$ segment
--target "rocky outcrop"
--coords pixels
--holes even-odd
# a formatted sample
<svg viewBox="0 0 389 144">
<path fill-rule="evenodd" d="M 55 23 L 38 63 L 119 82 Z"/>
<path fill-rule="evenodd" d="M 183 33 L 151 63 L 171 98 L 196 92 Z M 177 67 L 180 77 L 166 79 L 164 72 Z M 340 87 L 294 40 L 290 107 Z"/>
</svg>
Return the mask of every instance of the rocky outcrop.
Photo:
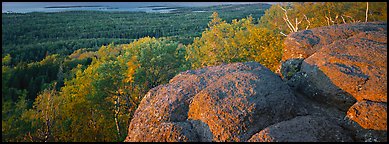
<svg viewBox="0 0 389 144">
<path fill-rule="evenodd" d="M 342 125 L 347 129 L 354 132 L 354 139 L 357 141 L 368 141 L 367 139 L 379 139 L 376 135 L 372 135 L 368 138 L 365 136 L 372 133 L 361 129 L 377 130 L 386 133 L 387 110 L 386 106 L 387 100 L 387 35 L 386 33 L 387 27 L 386 23 L 375 22 L 373 23 L 366 23 L 346 24 L 334 26 L 317 28 L 299 32 L 289 35 L 285 43 L 285 52 L 282 59 L 284 60 L 281 70 L 284 79 L 297 93 L 301 93 L 304 97 L 309 99 L 310 103 L 316 102 L 327 105 L 326 107 L 336 107 L 342 114 L 338 116 L 339 122 L 344 114 L 347 118 Z M 346 124 L 350 120 L 354 121 L 361 127 L 351 126 Z"/>
<path fill-rule="evenodd" d="M 151 90 L 143 99 L 135 113 L 130 125 L 128 137 L 125 141 L 168 141 L 172 140 L 183 141 L 247 141 L 253 134 L 270 125 L 292 118 L 296 115 L 296 99 L 287 85 L 276 75 L 268 69 L 257 63 L 253 62 L 239 63 L 204 68 L 195 71 L 191 70 L 182 73 L 173 78 L 168 84 L 159 86 Z M 172 127 L 176 127 L 181 131 L 172 132 Z M 181 128 L 185 128 L 192 133 L 182 131 Z M 174 123 L 182 123 L 182 125 L 174 125 Z M 165 127 L 166 123 L 173 123 Z M 162 134 L 167 130 L 169 134 Z"/>
<path fill-rule="evenodd" d="M 280 77 L 258 63 L 252 62 L 227 64 L 183 72 L 171 79 L 169 83 L 151 89 L 142 100 L 131 121 L 126 141 L 177 141 L 181 142 L 192 141 L 239 141 L 262 142 L 284 142 L 303 141 L 314 142 L 318 141 L 333 142 L 344 141 L 348 142 L 359 141 L 387 141 L 387 69 L 387 48 L 386 23 L 375 22 L 377 23 L 364 23 L 348 24 L 317 28 L 298 32 L 289 35 L 286 39 Z"/>
<path fill-rule="evenodd" d="M 282 61 L 285 61 L 289 59 L 299 58 L 303 58 L 303 59 L 307 58 L 313 54 L 327 45 L 329 45 L 336 41 L 349 38 L 358 34 L 362 32 L 370 32 L 374 31 L 383 32 L 386 34 L 387 27 L 385 22 L 371 22 L 367 23 L 357 23 L 336 25 L 323 27 L 315 28 L 309 30 L 305 30 L 290 34 L 285 40 L 284 43 L 286 47 L 283 51 Z M 375 40 L 387 43 L 386 42 L 386 38 L 377 36 L 371 35 Z"/>
<path fill-rule="evenodd" d="M 369 39 L 369 35 L 375 35 L 379 36 L 381 32 L 374 32 L 362 32 L 347 39 L 339 40 L 321 49 L 311 56 L 304 60 L 301 67 L 301 72 L 305 72 L 310 76 L 315 77 L 316 68 L 325 74 L 324 76 L 328 77 L 333 84 L 350 94 L 358 101 L 365 100 L 369 100 L 379 102 L 387 102 L 387 81 L 386 79 L 387 75 L 386 70 L 387 66 L 387 43 L 381 42 L 374 39 Z M 326 86 L 322 86 L 317 89 L 322 89 Z M 318 85 L 322 81 L 316 81 Z M 386 37 L 386 35 L 382 35 L 379 37 Z"/>
<path fill-rule="evenodd" d="M 285 61 L 281 72 L 285 78 L 290 79 L 298 70 L 310 77 L 307 81 L 312 80 L 305 85 L 301 84 L 304 86 L 311 84 L 317 87 L 315 91 L 339 91 L 330 89 L 326 86 L 331 85 L 328 80 L 337 87 L 350 94 L 358 101 L 365 100 L 369 100 L 379 102 L 387 102 L 387 65 L 387 48 L 386 23 L 360 23 L 356 24 L 345 24 L 336 26 L 322 27 L 295 33 L 290 35 L 285 42 L 284 54 L 282 59 Z M 310 37 L 319 37 L 315 41 L 315 43 L 311 42 Z M 301 35 L 310 31 L 309 37 Z M 332 94 L 320 94 L 330 96 L 337 95 L 338 93 Z M 349 98 L 346 98 L 349 103 L 353 101 Z M 318 76 L 321 71 L 324 75 Z M 340 99 L 336 97 L 328 99 Z M 304 57 L 300 57 L 303 52 Z M 290 61 L 295 62 L 292 65 Z M 300 62 L 303 64 L 298 64 Z"/>
</svg>

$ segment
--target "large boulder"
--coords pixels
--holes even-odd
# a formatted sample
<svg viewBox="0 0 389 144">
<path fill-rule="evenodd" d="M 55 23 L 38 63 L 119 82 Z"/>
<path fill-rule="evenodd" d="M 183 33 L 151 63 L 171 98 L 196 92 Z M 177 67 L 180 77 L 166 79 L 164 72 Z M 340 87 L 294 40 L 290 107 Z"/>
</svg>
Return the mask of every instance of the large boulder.
<svg viewBox="0 0 389 144">
<path fill-rule="evenodd" d="M 375 40 L 373 36 L 386 37 L 382 32 L 377 32 L 363 32 L 347 39 L 337 41 L 321 49 L 311 56 L 304 60 L 301 67 L 301 71 L 306 73 L 314 79 L 317 78 L 316 71 L 320 71 L 324 73 L 326 77 L 331 80 L 332 83 L 344 91 L 352 95 L 357 101 L 366 100 L 381 102 L 387 102 L 387 58 L 387 43 L 385 42 Z M 322 81 L 313 80 L 313 83 L 318 86 L 320 85 Z M 319 89 L 324 89 L 325 84 L 317 88 Z"/>
<path fill-rule="evenodd" d="M 345 111 L 357 101 L 368 100 L 378 102 L 387 102 L 387 48 L 386 23 L 359 23 L 357 24 L 347 24 L 311 29 L 308 33 L 304 31 L 289 35 L 285 43 L 285 51 L 289 51 L 283 55 L 284 62 L 282 67 L 286 67 L 281 71 L 285 78 L 291 79 L 290 85 L 299 89 L 308 96 L 334 105 Z M 303 50 L 305 53 L 303 57 L 297 56 L 302 53 L 298 52 Z M 318 37 L 314 44 L 311 37 Z M 292 40 L 297 41 L 295 45 L 290 45 Z M 299 51 L 291 52 L 296 49 L 299 49 Z M 309 36 L 303 36 L 305 32 Z M 300 43 L 310 43 L 303 45 Z M 290 61 L 295 62 L 293 65 Z M 295 59 L 298 59 L 297 64 Z"/>
<path fill-rule="evenodd" d="M 335 25 L 315 28 L 307 30 L 304 30 L 289 34 L 284 41 L 284 45 L 286 46 L 283 50 L 282 62 L 278 67 L 276 72 L 284 78 L 289 79 L 290 75 L 294 73 L 293 71 L 289 71 L 292 66 L 291 70 L 300 69 L 293 66 L 297 66 L 294 61 L 291 66 L 284 63 L 293 59 L 303 59 L 307 58 L 319 50 L 328 45 L 334 42 L 342 39 L 346 39 L 357 34 L 361 32 L 365 32 L 376 31 L 385 32 L 385 36 L 386 34 L 387 26 L 386 22 L 370 22 L 366 23 L 355 23 Z M 378 41 L 382 41 L 386 43 L 386 37 L 374 37 Z"/>
<path fill-rule="evenodd" d="M 245 63 L 238 63 L 208 67 L 197 70 L 191 70 L 181 73 L 172 79 L 168 84 L 159 86 L 149 91 L 142 100 L 134 115 L 129 128 L 128 135 L 125 141 L 247 141 L 251 136 L 267 126 L 295 117 L 296 113 L 295 111 L 296 99 L 287 85 L 276 75 L 268 69 L 257 63 L 253 62 L 247 62 Z"/>
<path fill-rule="evenodd" d="M 251 142 L 349 142 L 353 141 L 349 133 L 336 123 L 332 122 L 325 117 L 316 116 L 312 116 L 299 116 L 293 119 L 286 121 L 281 122 L 270 126 L 262 130 L 251 137 L 248 141 Z"/>
<path fill-rule="evenodd" d="M 386 32 L 387 28 L 386 22 L 371 22 L 367 23 L 356 23 L 336 25 L 315 28 L 292 33 L 285 39 L 284 43 L 286 47 L 283 51 L 282 61 L 285 61 L 289 59 L 298 58 L 307 58 L 325 46 L 330 44 L 338 40 L 345 39 L 358 34 L 362 32 L 377 31 Z M 386 38 L 382 37 L 382 38 L 377 37 L 376 40 L 381 41 L 386 43 Z"/>
<path fill-rule="evenodd" d="M 336 25 L 327 27 L 321 27 L 295 33 L 289 35 L 285 42 L 285 48 L 281 70 L 284 79 L 292 89 L 301 94 L 312 101 L 327 105 L 326 108 L 336 107 L 344 116 L 360 125 L 362 129 L 368 129 L 369 131 L 362 130 L 358 127 L 345 125 L 345 128 L 354 131 L 356 141 L 379 141 L 383 140 L 381 135 L 387 131 L 386 127 L 387 83 L 387 26 L 386 22 L 373 22 L 369 23 L 360 23 Z"/>
</svg>

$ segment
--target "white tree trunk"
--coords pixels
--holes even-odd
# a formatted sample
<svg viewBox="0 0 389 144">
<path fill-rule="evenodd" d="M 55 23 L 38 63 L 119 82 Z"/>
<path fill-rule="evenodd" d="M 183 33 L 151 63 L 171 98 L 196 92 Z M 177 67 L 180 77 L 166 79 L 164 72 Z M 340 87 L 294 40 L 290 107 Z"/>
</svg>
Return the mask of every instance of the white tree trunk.
<svg viewBox="0 0 389 144">
<path fill-rule="evenodd" d="M 279 5 L 280 8 L 284 11 L 285 17 L 283 17 L 284 20 L 288 27 L 291 31 L 292 32 L 297 32 L 298 30 L 298 26 L 301 22 L 300 20 L 299 23 L 297 18 L 296 17 L 295 22 L 295 27 L 292 23 L 292 21 L 291 23 L 287 14 L 287 10 L 283 8 Z"/>
<path fill-rule="evenodd" d="M 365 22 L 369 21 L 368 20 L 368 3 L 367 1 L 366 8 L 366 15 Z"/>
<path fill-rule="evenodd" d="M 342 19 L 344 24 L 346 24 L 346 22 L 343 16 L 341 16 Z"/>
<path fill-rule="evenodd" d="M 118 137 L 119 139 L 121 135 L 120 132 L 120 127 L 118 117 L 120 109 L 119 105 L 120 106 L 119 102 L 120 100 L 120 93 L 118 97 L 117 95 L 117 98 L 115 102 L 115 109 L 116 107 L 115 112 L 115 121 L 117 132 Z"/>
</svg>

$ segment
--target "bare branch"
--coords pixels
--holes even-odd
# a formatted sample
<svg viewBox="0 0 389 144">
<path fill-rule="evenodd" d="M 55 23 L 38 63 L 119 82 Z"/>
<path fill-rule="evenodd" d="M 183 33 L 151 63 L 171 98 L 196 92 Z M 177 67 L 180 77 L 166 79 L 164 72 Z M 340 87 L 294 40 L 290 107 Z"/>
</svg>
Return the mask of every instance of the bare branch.
<svg viewBox="0 0 389 144">
<path fill-rule="evenodd" d="M 335 25 L 335 21 L 333 21 L 331 16 L 330 14 L 329 18 L 333 25 L 334 23 Z"/>
<path fill-rule="evenodd" d="M 283 35 L 284 36 L 288 36 L 282 32 L 279 33 Z"/>
<path fill-rule="evenodd" d="M 279 5 L 278 6 L 284 11 L 284 15 L 283 19 L 287 25 L 291 32 L 297 32 L 299 29 L 298 25 L 301 24 L 304 19 L 302 19 L 299 21 L 297 16 L 295 19 L 294 24 L 292 24 L 292 23 L 289 19 L 287 12 L 287 9 L 284 8 Z M 309 20 L 308 19 L 304 13 L 304 16 L 307 22 L 308 22 L 308 26 L 305 28 L 308 29 L 311 24 Z M 292 20 L 293 22 L 293 19 Z"/>
<path fill-rule="evenodd" d="M 337 21 L 337 20 L 339 16 L 338 13 L 335 17 L 333 24 L 334 22 L 334 24 L 338 24 Z"/>
<path fill-rule="evenodd" d="M 297 23 L 296 27 L 296 31 L 298 31 L 298 25 L 304 20 L 302 19 Z M 297 21 L 297 18 L 296 19 Z"/>
<path fill-rule="evenodd" d="M 346 24 L 346 22 L 344 18 L 343 17 L 342 15 L 341 17 L 342 19 L 344 24 Z"/>
<path fill-rule="evenodd" d="M 306 20 L 308 23 L 308 25 L 305 29 L 307 30 L 311 24 L 306 15 L 304 13 L 304 16 Z"/>
<path fill-rule="evenodd" d="M 351 19 L 353 21 L 351 22 L 356 22 L 351 16 L 343 15 Z"/>
<path fill-rule="evenodd" d="M 287 21 L 287 19 L 285 18 L 283 18 L 291 32 L 293 32 L 294 31 L 292 27 L 291 27 Z"/>
<path fill-rule="evenodd" d="M 286 9 L 285 9 L 279 5 L 278 5 L 285 13 L 286 11 Z"/>
<path fill-rule="evenodd" d="M 289 20 L 287 15 L 285 11 L 285 17 L 283 17 L 284 20 L 289 28 L 290 28 L 291 32 L 294 32 L 294 30 L 293 26 Z"/>
<path fill-rule="evenodd" d="M 287 14 L 287 10 L 283 8 L 279 5 L 280 8 L 284 11 L 285 17 L 283 18 L 287 25 L 291 31 L 292 32 L 297 32 L 297 27 L 296 29 L 297 25 L 297 18 L 296 21 L 296 27 L 294 27 L 292 23 L 290 21 Z"/>
<path fill-rule="evenodd" d="M 368 20 L 368 1 L 366 4 L 366 15 L 365 22 L 369 21 Z"/>
<path fill-rule="evenodd" d="M 329 24 L 330 20 L 327 16 L 324 17 L 328 20 L 327 21 L 328 26 L 330 26 L 330 22 Z"/>
<path fill-rule="evenodd" d="M 298 29 L 298 21 L 296 16 L 295 21 L 295 33 Z"/>
</svg>

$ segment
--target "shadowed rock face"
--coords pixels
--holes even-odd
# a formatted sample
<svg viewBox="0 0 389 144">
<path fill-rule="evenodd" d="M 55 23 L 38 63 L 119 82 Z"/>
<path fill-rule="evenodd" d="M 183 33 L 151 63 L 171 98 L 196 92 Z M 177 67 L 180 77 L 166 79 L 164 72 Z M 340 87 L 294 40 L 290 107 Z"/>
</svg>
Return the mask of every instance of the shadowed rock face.
<svg viewBox="0 0 389 144">
<path fill-rule="evenodd" d="M 276 75 L 266 68 L 259 64 L 254 62 L 249 62 L 245 63 L 238 63 L 204 68 L 204 69 L 186 71 L 173 78 L 168 84 L 159 86 L 151 90 L 144 98 L 135 113 L 134 117 L 131 122 L 128 136 L 126 141 L 246 141 L 255 133 L 268 126 L 294 117 L 296 113 L 294 108 L 296 101 L 295 97 L 287 85 Z"/>
<path fill-rule="evenodd" d="M 183 72 L 171 79 L 169 83 L 151 89 L 145 96 L 136 111 L 129 127 L 128 136 L 125 141 L 173 141 L 177 142 L 194 141 L 245 141 L 258 142 L 267 141 L 276 142 L 307 141 L 311 142 L 322 141 L 328 142 L 345 141 L 387 141 L 387 48 L 386 23 L 356 23 L 317 28 L 298 32 L 289 35 L 285 43 L 283 61 L 281 69 L 283 80 L 266 68 L 256 62 L 237 63 L 208 67 L 201 69 Z"/>
</svg>

